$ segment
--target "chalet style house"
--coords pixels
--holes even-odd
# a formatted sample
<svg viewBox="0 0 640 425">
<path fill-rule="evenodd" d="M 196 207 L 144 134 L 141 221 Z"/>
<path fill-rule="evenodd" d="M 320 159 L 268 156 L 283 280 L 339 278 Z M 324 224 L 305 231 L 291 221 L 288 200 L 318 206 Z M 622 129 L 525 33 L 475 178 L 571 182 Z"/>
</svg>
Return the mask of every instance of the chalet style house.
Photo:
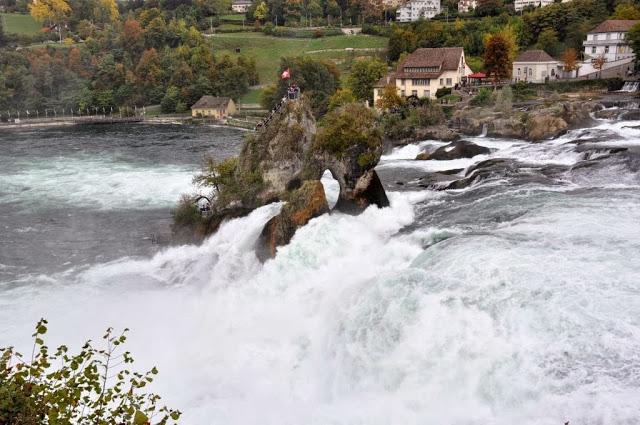
<svg viewBox="0 0 640 425">
<path fill-rule="evenodd" d="M 583 43 L 584 47 L 585 59 L 603 56 L 609 62 L 613 62 L 634 57 L 634 53 L 629 44 L 625 39 L 626 34 L 632 26 L 640 22 L 637 20 L 606 20 L 593 30 L 587 32 L 587 38 Z"/>
<path fill-rule="evenodd" d="M 396 72 L 388 75 L 379 80 L 374 86 L 374 104 L 380 97 L 382 89 L 389 85 L 394 85 L 402 97 L 435 98 L 435 94 L 438 89 L 444 87 L 449 87 L 466 82 L 467 78 L 472 72 L 466 63 L 463 47 L 451 47 L 449 48 L 424 48 L 418 49 L 397 66 Z"/>
<path fill-rule="evenodd" d="M 441 12 L 441 4 L 440 0 L 409 0 L 404 6 L 398 7 L 396 12 L 397 22 L 414 22 L 421 18 L 427 19 L 431 19 Z"/>
<path fill-rule="evenodd" d="M 547 77 L 550 79 L 556 79 L 562 69 L 561 64 L 556 60 L 542 50 L 530 50 L 521 54 L 514 60 L 513 65 L 512 77 L 514 82 L 521 81 L 535 83 L 544 83 Z"/>
<path fill-rule="evenodd" d="M 223 119 L 233 115 L 237 111 L 236 106 L 232 99 L 228 97 L 214 97 L 209 95 L 205 95 L 200 99 L 191 107 L 192 113 L 192 117 Z"/>
</svg>

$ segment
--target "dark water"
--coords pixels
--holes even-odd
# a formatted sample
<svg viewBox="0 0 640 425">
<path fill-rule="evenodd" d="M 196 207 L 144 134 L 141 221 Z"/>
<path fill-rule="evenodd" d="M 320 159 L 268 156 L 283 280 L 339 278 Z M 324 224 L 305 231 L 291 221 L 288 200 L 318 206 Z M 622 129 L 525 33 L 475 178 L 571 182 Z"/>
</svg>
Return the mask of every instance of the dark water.
<svg viewBox="0 0 640 425">
<path fill-rule="evenodd" d="M 244 136 L 242 131 L 221 127 L 165 125 L 107 125 L 12 131 L 0 131 L 0 281 L 20 282 L 29 276 L 72 269 L 127 256 L 148 256 L 160 248 L 151 241 L 169 234 L 170 210 L 178 201 L 180 194 L 196 190 L 190 183 L 191 176 L 198 171 L 203 157 L 209 155 L 220 161 L 237 154 Z"/>
</svg>

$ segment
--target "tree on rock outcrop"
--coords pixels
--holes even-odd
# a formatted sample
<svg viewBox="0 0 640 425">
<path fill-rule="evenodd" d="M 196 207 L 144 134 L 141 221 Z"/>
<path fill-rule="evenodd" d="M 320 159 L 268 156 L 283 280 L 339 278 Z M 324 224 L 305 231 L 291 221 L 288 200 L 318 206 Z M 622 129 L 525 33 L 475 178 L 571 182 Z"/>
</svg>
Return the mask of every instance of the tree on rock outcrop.
<svg viewBox="0 0 640 425">
<path fill-rule="evenodd" d="M 374 169 L 381 157 L 383 132 L 378 123 L 377 114 L 374 110 L 358 104 L 350 104 L 326 115 L 322 121 L 314 145 L 314 158 L 322 164 L 324 168 L 329 169 L 340 185 L 340 194 L 335 209 L 347 213 L 358 213 L 372 204 L 382 207 L 388 206 L 389 202 L 381 183 Z"/>
</svg>

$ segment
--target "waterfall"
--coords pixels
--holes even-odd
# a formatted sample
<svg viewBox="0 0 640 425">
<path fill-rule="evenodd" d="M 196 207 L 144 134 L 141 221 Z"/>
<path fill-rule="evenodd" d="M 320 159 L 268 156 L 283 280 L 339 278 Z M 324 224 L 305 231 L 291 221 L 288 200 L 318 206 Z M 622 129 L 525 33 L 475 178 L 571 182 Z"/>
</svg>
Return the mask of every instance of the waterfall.
<svg viewBox="0 0 640 425">
<path fill-rule="evenodd" d="M 633 82 L 627 81 L 619 91 L 620 92 L 637 92 L 640 84 L 639 82 Z"/>
<path fill-rule="evenodd" d="M 486 123 L 484 124 L 483 125 L 482 130 L 481 137 L 486 137 L 488 130 L 488 124 Z"/>
</svg>

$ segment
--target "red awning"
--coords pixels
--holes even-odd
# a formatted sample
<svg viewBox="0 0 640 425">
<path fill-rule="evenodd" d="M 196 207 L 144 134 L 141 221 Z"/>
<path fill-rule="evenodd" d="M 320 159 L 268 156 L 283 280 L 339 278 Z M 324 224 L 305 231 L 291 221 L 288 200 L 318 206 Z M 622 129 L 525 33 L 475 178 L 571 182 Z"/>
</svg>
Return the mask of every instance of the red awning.
<svg viewBox="0 0 640 425">
<path fill-rule="evenodd" d="M 468 78 L 470 78 L 479 79 L 486 78 L 486 75 L 483 73 L 478 72 L 478 73 L 471 74 Z"/>
</svg>

